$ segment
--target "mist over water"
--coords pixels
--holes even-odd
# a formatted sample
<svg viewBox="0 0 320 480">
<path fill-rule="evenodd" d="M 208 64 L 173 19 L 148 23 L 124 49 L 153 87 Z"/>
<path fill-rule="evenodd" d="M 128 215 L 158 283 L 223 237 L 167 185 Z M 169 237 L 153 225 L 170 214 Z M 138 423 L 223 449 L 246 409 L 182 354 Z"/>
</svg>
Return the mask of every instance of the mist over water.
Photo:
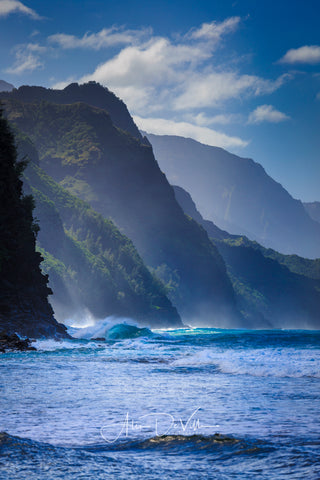
<svg viewBox="0 0 320 480">
<path fill-rule="evenodd" d="M 9 353 L 2 355 L 0 366 L 2 374 L 1 423 L 0 447 L 4 479 L 51 478 L 121 478 L 170 478 L 210 478 L 317 479 L 320 473 L 319 444 L 320 423 L 319 404 L 320 331 L 250 330 L 235 330 L 191 328 L 168 331 L 143 329 L 124 321 L 116 323 L 114 319 L 106 319 L 99 324 L 81 329 L 69 329 L 79 338 L 59 342 L 48 340 L 37 341 L 37 352 Z M 106 341 L 89 339 L 105 336 Z"/>
</svg>

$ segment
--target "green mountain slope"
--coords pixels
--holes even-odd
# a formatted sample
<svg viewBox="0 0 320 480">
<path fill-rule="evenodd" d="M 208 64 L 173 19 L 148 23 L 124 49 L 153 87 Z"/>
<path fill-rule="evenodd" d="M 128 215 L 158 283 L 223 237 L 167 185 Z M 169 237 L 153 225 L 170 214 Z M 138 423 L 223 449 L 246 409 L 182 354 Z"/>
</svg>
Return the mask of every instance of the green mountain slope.
<svg viewBox="0 0 320 480">
<path fill-rule="evenodd" d="M 38 244 L 45 259 L 43 269 L 49 274 L 50 282 L 54 293 L 53 304 L 58 316 L 62 318 L 78 316 L 86 310 L 99 319 L 110 315 L 133 318 L 144 325 L 162 327 L 182 325 L 179 315 L 166 296 L 163 286 L 146 268 L 133 245 L 113 224 L 94 211 L 88 204 L 73 196 L 55 182 L 34 164 L 30 164 L 25 173 L 25 188 L 32 192 L 36 205 L 35 213 L 40 225 Z"/>
<path fill-rule="evenodd" d="M 80 102 L 105 110 L 109 113 L 113 123 L 118 127 L 128 132 L 133 136 L 142 140 L 142 136 L 129 113 L 125 104 L 113 93 L 106 88 L 95 82 L 90 82 L 85 84 L 79 85 L 76 83 L 72 83 L 62 90 L 51 89 L 35 86 L 24 86 L 9 92 L 0 92 L 0 98 L 4 99 L 8 98 L 29 103 L 48 102 L 59 104 L 70 104 Z"/>
<path fill-rule="evenodd" d="M 154 158 L 151 147 L 144 144 L 138 139 L 115 127 L 106 111 L 84 104 L 61 105 L 45 103 L 30 104 L 11 99 L 6 101 L 6 108 L 10 121 L 31 138 L 38 150 L 41 167 L 71 193 L 89 202 L 92 207 L 104 216 L 112 219 L 134 243 L 145 262 L 159 272 L 166 271 L 165 277 L 176 278 L 175 288 L 170 290 L 171 298 L 186 321 L 200 321 L 204 324 L 227 326 L 239 325 L 241 318 L 236 310 L 233 288 L 227 276 L 223 260 L 205 232 L 191 219 L 186 217 L 175 199 L 173 191 Z"/>
<path fill-rule="evenodd" d="M 237 296 L 238 305 L 247 319 L 249 326 L 292 328 L 313 328 L 318 329 L 320 325 L 320 260 L 311 260 L 302 258 L 295 255 L 287 256 L 263 247 L 256 242 L 252 242 L 245 237 L 237 237 L 221 230 L 212 222 L 203 219 L 191 197 L 183 188 L 174 186 L 174 190 L 178 201 L 186 213 L 198 221 L 206 230 L 218 248 L 224 259 Z"/>
</svg>

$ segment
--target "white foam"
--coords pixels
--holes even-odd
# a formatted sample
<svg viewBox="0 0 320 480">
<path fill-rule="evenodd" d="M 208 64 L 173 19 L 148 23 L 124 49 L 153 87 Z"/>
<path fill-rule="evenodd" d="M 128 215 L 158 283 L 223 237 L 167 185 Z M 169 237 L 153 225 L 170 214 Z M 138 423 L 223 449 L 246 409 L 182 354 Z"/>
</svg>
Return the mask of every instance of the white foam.
<svg viewBox="0 0 320 480">
<path fill-rule="evenodd" d="M 177 366 L 193 366 L 210 365 L 217 364 L 217 356 L 212 351 L 208 349 L 204 349 L 195 353 L 195 354 L 180 358 L 172 362 L 172 365 Z"/>
<path fill-rule="evenodd" d="M 78 348 L 83 346 L 82 344 L 69 340 L 61 340 L 48 339 L 44 340 L 37 340 L 34 344 L 37 350 L 42 352 L 49 351 L 53 351 L 67 349 L 73 349 Z"/>
<path fill-rule="evenodd" d="M 215 365 L 221 373 L 237 375 L 247 375 L 261 377 L 311 377 L 320 378 L 320 351 L 302 349 L 298 350 L 289 348 L 270 349 L 266 349 L 236 350 L 221 352 L 214 352 L 209 349 L 205 349 L 198 351 L 191 355 L 182 357 L 172 362 L 171 365 L 180 367 L 183 366 L 195 366 Z"/>
</svg>

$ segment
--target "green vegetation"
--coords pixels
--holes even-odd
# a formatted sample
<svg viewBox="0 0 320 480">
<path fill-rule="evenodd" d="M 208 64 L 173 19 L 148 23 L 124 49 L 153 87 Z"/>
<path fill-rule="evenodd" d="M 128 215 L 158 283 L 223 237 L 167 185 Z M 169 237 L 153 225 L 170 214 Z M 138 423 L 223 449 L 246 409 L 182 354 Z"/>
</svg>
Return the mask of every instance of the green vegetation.
<svg viewBox="0 0 320 480">
<path fill-rule="evenodd" d="M 50 277 L 50 284 L 54 292 L 54 305 L 61 316 L 71 316 L 73 312 L 85 307 L 95 316 L 100 318 L 112 315 L 133 317 L 145 323 L 164 326 L 168 324 L 180 324 L 179 316 L 166 296 L 164 287 L 155 276 L 150 273 L 139 256 L 131 241 L 121 234 L 114 224 L 97 213 L 86 203 L 72 195 L 35 165 L 31 164 L 25 174 L 26 186 L 33 194 L 36 204 L 36 215 L 41 227 L 38 239 L 39 249 L 45 259 L 42 268 Z"/>
<path fill-rule="evenodd" d="M 260 251 L 264 257 L 272 259 L 287 267 L 291 272 L 308 277 L 308 278 L 320 280 L 320 259 L 314 259 L 314 260 L 301 257 L 297 255 L 288 255 L 282 254 L 272 249 L 268 249 L 262 246 L 258 243 L 250 240 L 244 236 L 240 236 L 238 237 L 224 240 L 228 245 L 233 246 L 245 246 L 253 248 Z"/>
<path fill-rule="evenodd" d="M 318 261 L 309 261 L 296 256 L 289 256 L 289 263 L 287 256 L 276 253 L 269 255 L 274 251 L 267 250 L 254 242 L 250 242 L 246 237 L 236 239 L 214 240 L 226 263 L 229 275 L 232 280 L 240 308 L 245 312 L 245 316 L 255 319 L 258 314 L 272 325 L 287 327 L 298 325 L 310 328 L 316 328 L 319 324 L 320 286 L 320 280 L 308 275 L 313 268 L 306 268 L 307 275 L 302 274 L 301 266 L 305 262 L 307 266 Z"/>
<path fill-rule="evenodd" d="M 47 89 L 42 87 L 27 86 L 23 86 L 9 93 L 5 92 L 0 92 L 0 98 L 4 99 L 8 98 L 29 103 L 33 103 L 48 102 L 56 104 L 64 104 L 68 105 L 81 102 L 106 111 L 111 117 L 113 124 L 123 130 L 130 133 L 134 137 L 141 139 L 141 135 L 138 129 L 130 115 L 125 104 L 113 93 L 106 88 L 91 80 L 90 82 L 83 84 L 72 83 L 62 90 Z"/>
<path fill-rule="evenodd" d="M 320 282 L 317 274 L 320 260 L 309 260 L 296 256 L 287 256 L 265 248 L 243 236 L 235 236 L 221 230 L 211 222 L 203 219 L 196 207 L 190 195 L 180 187 L 174 187 L 176 196 L 184 211 L 197 220 L 207 231 L 210 237 L 219 250 L 227 266 L 227 271 L 236 294 L 237 304 L 243 315 L 247 320 L 247 326 L 256 327 L 294 327 L 319 328 L 320 318 Z"/>
</svg>

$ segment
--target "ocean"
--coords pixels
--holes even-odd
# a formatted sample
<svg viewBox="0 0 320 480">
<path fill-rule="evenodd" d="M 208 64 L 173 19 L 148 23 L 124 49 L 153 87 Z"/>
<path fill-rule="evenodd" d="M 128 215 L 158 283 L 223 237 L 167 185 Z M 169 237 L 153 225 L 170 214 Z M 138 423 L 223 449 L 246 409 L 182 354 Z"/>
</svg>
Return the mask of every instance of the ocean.
<svg viewBox="0 0 320 480">
<path fill-rule="evenodd" d="M 117 325 L 107 320 L 97 326 L 70 331 L 79 338 L 65 341 L 40 340 L 35 343 L 37 351 L 5 353 L 0 356 L 1 385 L 0 400 L 1 423 L 0 429 L 0 480 L 41 479 L 118 479 L 198 479 L 320 479 L 320 331 L 286 330 L 234 330 L 194 328 L 150 331 L 122 323 Z M 107 341 L 89 340 L 93 337 L 107 337 Z"/>
</svg>

